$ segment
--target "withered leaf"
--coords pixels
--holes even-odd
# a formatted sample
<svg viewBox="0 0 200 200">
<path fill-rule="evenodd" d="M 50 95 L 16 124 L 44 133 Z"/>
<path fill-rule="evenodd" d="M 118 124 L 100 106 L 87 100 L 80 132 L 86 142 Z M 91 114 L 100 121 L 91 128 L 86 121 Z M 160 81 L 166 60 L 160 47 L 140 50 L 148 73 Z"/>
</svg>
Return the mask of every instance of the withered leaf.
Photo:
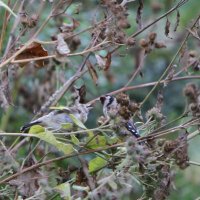
<svg viewBox="0 0 200 200">
<path fill-rule="evenodd" d="M 91 76 L 93 81 L 95 84 L 96 85 L 97 85 L 98 77 L 97 73 L 92 64 L 89 60 L 88 60 L 86 64 L 88 68 L 90 75 Z"/>
<path fill-rule="evenodd" d="M 19 60 L 35 58 L 44 57 L 48 56 L 48 52 L 43 48 L 41 44 L 37 42 L 34 42 L 32 43 L 21 53 L 17 56 L 16 56 L 15 60 Z M 44 59 L 40 60 L 38 60 L 34 62 L 36 68 L 37 67 L 44 67 Z M 20 68 L 21 67 L 23 67 L 28 63 L 30 62 L 22 62 L 24 63 L 19 63 Z M 22 46 L 18 48 L 18 50 L 23 47 L 24 46 Z"/>
<path fill-rule="evenodd" d="M 104 69 L 106 64 L 106 60 L 101 56 L 97 54 L 95 54 L 96 59 L 98 64 L 100 68 L 100 69 Z"/>
<path fill-rule="evenodd" d="M 159 49 L 168 47 L 162 42 L 155 42 L 154 47 L 155 45 L 155 48 Z"/>
<path fill-rule="evenodd" d="M 170 27 L 171 24 L 168 18 L 167 19 L 165 26 L 165 33 L 166 37 L 171 38 L 169 37 Z"/>
<path fill-rule="evenodd" d="M 112 84 L 116 82 L 115 76 L 108 70 L 107 72 L 106 70 L 104 74 L 106 79 L 111 83 L 112 83 Z"/>
<path fill-rule="evenodd" d="M 110 68 L 111 62 L 111 55 L 113 55 L 109 52 L 106 56 L 106 59 L 104 71 L 106 71 Z"/>
<path fill-rule="evenodd" d="M 74 19 L 72 19 L 72 23 L 70 24 L 63 23 L 63 25 L 59 28 L 62 33 L 67 32 L 72 32 L 78 27 L 79 27 L 80 24 L 79 21 L 78 21 Z"/>
<path fill-rule="evenodd" d="M 75 96 L 78 100 L 79 98 L 79 103 L 83 103 L 81 104 L 85 103 L 86 91 L 86 87 L 87 86 L 83 85 L 82 86 L 78 88 L 79 87 L 74 86 L 75 92 Z"/>
<path fill-rule="evenodd" d="M 143 0 L 139 0 L 139 6 L 137 10 L 136 22 L 139 26 L 139 29 L 143 28 L 142 27 L 142 16 L 143 6 L 144 8 Z"/>
<path fill-rule="evenodd" d="M 180 22 L 180 14 L 178 10 L 177 9 L 176 21 L 174 29 L 174 32 L 176 32 Z"/>
<path fill-rule="evenodd" d="M 70 52 L 70 50 L 67 43 L 65 41 L 63 37 L 63 34 L 58 34 L 57 39 L 57 45 L 56 50 L 58 54 L 62 56 L 65 55 L 65 56 L 69 54 Z"/>
</svg>

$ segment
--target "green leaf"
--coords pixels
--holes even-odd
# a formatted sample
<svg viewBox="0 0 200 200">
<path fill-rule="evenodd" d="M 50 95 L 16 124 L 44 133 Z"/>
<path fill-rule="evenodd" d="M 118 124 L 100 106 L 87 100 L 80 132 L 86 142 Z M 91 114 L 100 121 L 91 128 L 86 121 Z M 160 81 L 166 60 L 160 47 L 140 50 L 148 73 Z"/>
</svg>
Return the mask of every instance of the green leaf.
<svg viewBox="0 0 200 200">
<path fill-rule="evenodd" d="M 64 123 L 66 124 L 62 124 L 62 129 L 64 129 L 70 131 L 73 129 L 73 124 L 71 123 Z"/>
<path fill-rule="evenodd" d="M 106 133 L 102 132 L 105 137 L 107 144 L 112 145 L 118 143 L 120 141 L 118 137 L 116 136 L 108 136 Z"/>
<path fill-rule="evenodd" d="M 83 129 L 87 129 L 84 124 L 73 115 L 71 114 L 69 114 L 70 117 L 75 124 L 79 127 Z"/>
<path fill-rule="evenodd" d="M 59 185 L 54 188 L 57 192 L 59 192 L 61 197 L 65 200 L 71 200 L 72 199 L 71 196 L 70 184 L 67 182 L 65 183 L 63 183 Z"/>
<path fill-rule="evenodd" d="M 35 134 L 43 132 L 45 132 L 45 128 L 39 125 L 35 125 L 31 127 L 29 131 L 30 134 Z"/>
<path fill-rule="evenodd" d="M 57 140 L 55 136 L 54 136 L 52 132 L 44 132 L 44 128 L 40 126 L 36 125 L 32 127 L 31 128 L 29 132 L 30 133 L 35 134 L 36 137 L 56 147 L 58 150 L 63 152 L 63 153 L 67 155 L 72 153 L 73 151 L 74 153 L 74 149 L 72 145 L 70 144 L 63 143 Z M 41 132 L 42 130 L 43 128 L 43 132 Z"/>
<path fill-rule="evenodd" d="M 4 2 L 0 0 L 0 8 L 2 6 L 3 7 L 7 10 L 15 17 L 17 17 L 17 15 L 7 6 Z"/>
<path fill-rule="evenodd" d="M 71 135 L 71 140 L 74 144 L 78 145 L 80 142 L 76 136 L 75 135 Z"/>
<path fill-rule="evenodd" d="M 108 162 L 104 159 L 100 157 L 97 157 L 95 158 L 91 160 L 90 159 L 89 166 L 89 172 L 91 173 L 96 171 L 102 168 L 107 165 Z"/>
<path fill-rule="evenodd" d="M 54 146 L 60 151 L 61 151 L 66 155 L 73 153 L 74 151 L 73 145 L 69 144 L 66 144 L 58 141 Z"/>
<path fill-rule="evenodd" d="M 85 143 L 89 142 L 87 145 L 88 148 L 95 149 L 100 147 L 104 147 L 108 145 L 105 144 L 107 144 L 106 139 L 104 136 L 101 136 L 97 135 L 97 136 L 93 138 L 93 135 L 92 137 L 88 137 L 87 142 Z"/>
</svg>

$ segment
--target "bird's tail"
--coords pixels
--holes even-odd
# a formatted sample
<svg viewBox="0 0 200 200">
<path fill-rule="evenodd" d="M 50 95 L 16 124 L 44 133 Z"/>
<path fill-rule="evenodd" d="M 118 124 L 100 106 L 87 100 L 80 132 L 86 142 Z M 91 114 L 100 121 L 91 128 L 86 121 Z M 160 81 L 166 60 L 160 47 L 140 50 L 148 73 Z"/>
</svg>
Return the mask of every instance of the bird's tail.
<svg viewBox="0 0 200 200">
<path fill-rule="evenodd" d="M 129 122 L 128 121 L 125 125 L 126 129 L 130 132 L 133 134 L 131 135 L 133 135 L 137 138 L 141 137 L 140 136 L 139 132 L 137 128 L 133 123 Z"/>
<path fill-rule="evenodd" d="M 20 132 L 23 132 L 28 131 L 31 126 L 36 125 L 42 123 L 39 121 L 35 121 L 31 122 L 27 124 L 26 124 L 20 128 Z"/>
</svg>

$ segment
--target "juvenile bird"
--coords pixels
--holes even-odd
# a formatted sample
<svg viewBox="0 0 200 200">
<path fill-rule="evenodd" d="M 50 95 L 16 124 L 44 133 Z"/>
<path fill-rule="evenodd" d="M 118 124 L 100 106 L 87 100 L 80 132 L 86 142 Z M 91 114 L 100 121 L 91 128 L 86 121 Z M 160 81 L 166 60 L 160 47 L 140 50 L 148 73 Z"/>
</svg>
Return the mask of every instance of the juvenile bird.
<svg viewBox="0 0 200 200">
<path fill-rule="evenodd" d="M 120 108 L 120 104 L 118 103 L 116 98 L 112 96 L 108 95 L 100 97 L 100 100 L 103 106 L 103 112 L 105 117 L 109 120 L 118 116 L 118 113 Z M 132 120 L 128 120 L 124 122 L 124 124 L 125 128 L 133 135 L 137 138 L 140 137 L 139 132 L 134 123 Z"/>
<path fill-rule="evenodd" d="M 91 105 L 87 104 L 83 104 L 77 103 L 73 106 L 68 108 L 67 107 L 61 110 L 54 110 L 47 114 L 35 120 L 34 120 L 27 124 L 21 127 L 20 131 L 23 132 L 27 130 L 32 126 L 37 124 L 45 127 L 52 130 L 56 131 L 61 130 L 63 125 L 67 123 L 73 124 L 73 120 L 71 119 L 69 114 L 70 114 L 74 115 L 77 119 L 84 123 L 87 121 L 88 116 L 89 112 L 92 108 Z"/>
</svg>

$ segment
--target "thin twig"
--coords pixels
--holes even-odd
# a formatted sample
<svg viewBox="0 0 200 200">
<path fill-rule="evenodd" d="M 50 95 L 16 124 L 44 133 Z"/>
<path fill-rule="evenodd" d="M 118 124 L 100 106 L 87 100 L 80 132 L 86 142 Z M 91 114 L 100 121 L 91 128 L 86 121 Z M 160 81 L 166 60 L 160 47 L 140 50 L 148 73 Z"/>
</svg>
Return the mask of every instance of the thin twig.
<svg viewBox="0 0 200 200">
<path fill-rule="evenodd" d="M 150 27 L 154 24 L 161 20 L 162 19 L 167 16 L 171 13 L 176 10 L 183 5 L 189 1 L 187 0 L 182 0 L 180 1 L 179 1 L 177 5 L 176 5 L 164 14 L 162 15 L 152 22 L 145 26 L 140 30 L 130 36 L 130 38 L 138 36 L 138 35 Z"/>
<path fill-rule="evenodd" d="M 22 169 L 21 171 L 14 174 L 0 181 L 0 185 L 13 179 L 14 179 L 19 176 L 29 171 L 34 170 L 42 166 L 47 165 L 54 162 L 63 160 L 68 158 L 75 157 L 81 155 L 85 155 L 96 152 L 100 152 L 106 150 L 119 147 L 124 145 L 124 143 L 120 143 L 118 144 L 117 144 L 110 146 L 100 148 L 92 150 L 84 151 L 79 153 L 75 153 L 68 155 L 66 155 L 49 160 L 48 160 L 44 162 L 35 164 L 29 167 Z"/>
<path fill-rule="evenodd" d="M 193 165 L 200 166 L 200 163 L 198 162 L 192 161 L 188 161 L 189 164 Z"/>
<path fill-rule="evenodd" d="M 157 84 L 157 80 L 156 82 L 153 82 L 141 84 L 133 86 L 124 87 L 114 91 L 104 94 L 102 95 L 115 95 L 121 92 L 129 91 L 130 90 L 134 90 L 142 88 L 151 87 L 156 85 Z M 171 82 L 180 81 L 180 80 L 195 79 L 200 79 L 200 75 L 196 75 L 194 76 L 190 76 L 176 77 L 169 81 Z M 100 96 L 94 99 L 89 102 L 90 104 L 94 104 L 95 102 L 99 100 Z M 164 83 L 165 81 L 166 80 L 161 80 L 160 83 Z"/>
<path fill-rule="evenodd" d="M 184 39 L 176 53 L 170 63 L 167 67 L 166 69 L 161 76 L 157 82 L 157 83 L 146 96 L 142 102 L 140 104 L 140 108 L 143 105 L 153 92 L 156 88 L 161 82 L 161 81 L 171 68 L 174 62 L 182 49 L 186 42 L 190 34 L 189 32 Z M 199 15 L 193 24 L 191 28 L 193 28 L 198 21 L 199 21 L 200 15 Z"/>
</svg>

